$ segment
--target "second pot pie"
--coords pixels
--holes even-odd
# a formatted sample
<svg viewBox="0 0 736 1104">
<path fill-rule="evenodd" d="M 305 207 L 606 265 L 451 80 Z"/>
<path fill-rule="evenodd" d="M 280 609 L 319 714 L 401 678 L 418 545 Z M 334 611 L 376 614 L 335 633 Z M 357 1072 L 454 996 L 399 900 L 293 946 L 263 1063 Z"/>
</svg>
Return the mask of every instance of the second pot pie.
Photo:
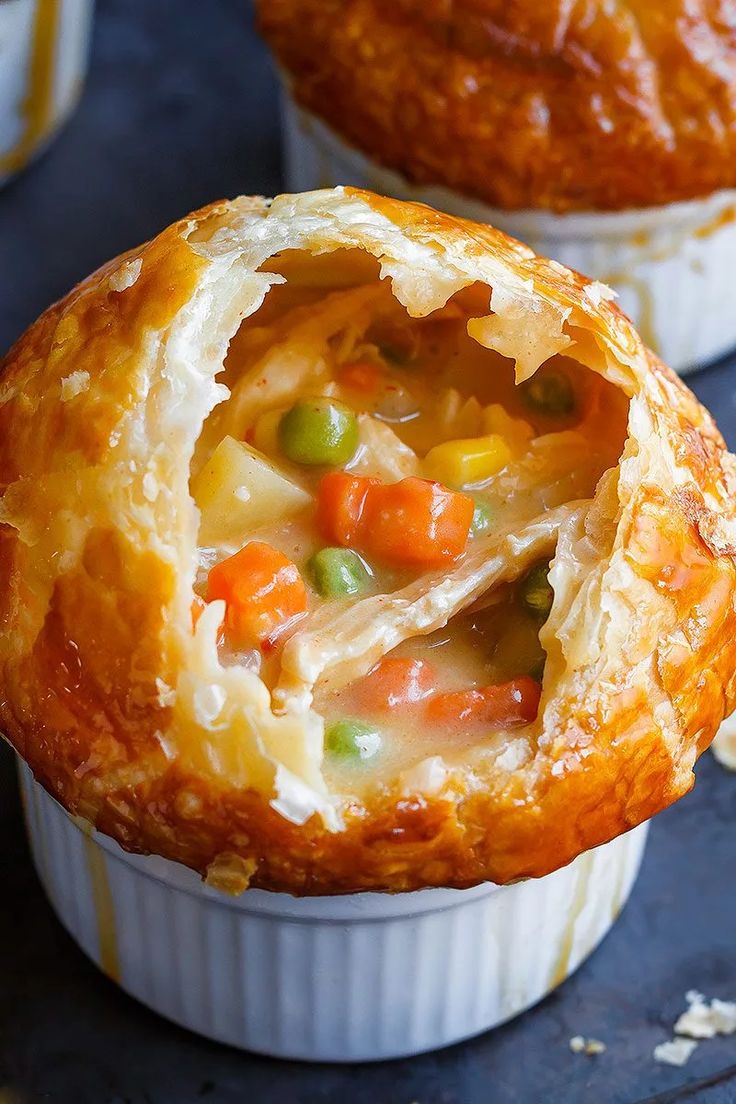
<svg viewBox="0 0 736 1104">
<path fill-rule="evenodd" d="M 693 763 L 735 701 L 734 463 L 707 412 L 642 343 L 603 287 L 542 258 L 493 229 L 349 188 L 311 194 L 215 203 L 101 269 L 40 318 L 2 365 L 2 634 L 0 638 L 0 717 L 10 740 L 54 797 L 127 847 L 181 861 L 229 889 L 253 885 L 305 894 L 456 886 L 542 875 L 648 818 L 690 788 Z"/>
<path fill-rule="evenodd" d="M 282 121 L 286 183 L 291 192 L 338 185 L 363 187 L 494 225 L 545 254 L 612 287 L 646 343 L 674 369 L 685 374 L 736 346 L 736 320 L 730 291 L 736 254 L 736 8 L 731 0 L 634 0 L 572 4 L 565 0 L 453 0 L 263 0 L 257 5 L 260 29 L 274 53 L 283 88 Z"/>
<path fill-rule="evenodd" d="M 564 211 L 618 211 L 698 198 L 719 189 L 736 187 L 736 36 L 733 4 L 701 0 L 630 0 L 620 3 L 569 4 L 566 0 L 451 0 L 259 0 L 259 24 L 289 80 L 298 103 L 329 124 L 351 144 L 416 184 L 440 184 L 499 208 Z"/>
</svg>

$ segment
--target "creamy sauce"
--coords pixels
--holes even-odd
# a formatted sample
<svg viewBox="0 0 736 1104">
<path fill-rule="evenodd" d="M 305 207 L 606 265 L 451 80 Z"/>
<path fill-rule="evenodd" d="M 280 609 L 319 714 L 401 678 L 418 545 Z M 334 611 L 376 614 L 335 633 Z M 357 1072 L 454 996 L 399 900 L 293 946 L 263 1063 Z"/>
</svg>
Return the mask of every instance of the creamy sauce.
<svg viewBox="0 0 736 1104">
<path fill-rule="evenodd" d="M 540 680 L 546 657 L 539 640 L 540 622 L 522 605 L 517 588 L 508 587 L 490 607 L 455 617 L 447 626 L 428 635 L 404 642 L 391 652 L 391 658 L 417 660 L 431 667 L 435 686 L 439 692 L 465 691 L 503 683 L 524 675 Z M 335 693 L 318 697 L 315 705 L 325 717 L 328 726 L 344 717 L 363 717 L 374 722 L 383 739 L 376 764 L 391 772 L 409 768 L 413 762 L 440 753 L 448 763 L 461 759 L 470 747 L 478 743 L 479 735 L 477 726 L 460 722 L 439 727 L 428 722 L 420 702 L 418 707 L 372 710 L 363 706 L 361 690 L 364 680 L 358 680 Z M 333 763 L 331 770 L 339 785 L 340 776 L 351 769 L 351 763 Z"/>
<path fill-rule="evenodd" d="M 441 480 L 450 490 L 472 496 L 487 518 L 486 529 L 473 529 L 463 550 L 443 566 L 448 581 L 479 540 L 507 529 L 517 531 L 550 509 L 591 496 L 602 473 L 618 460 L 627 404 L 612 387 L 568 357 L 554 356 L 536 373 L 535 387 L 552 385 L 552 399 L 543 403 L 515 384 L 512 361 L 482 347 L 467 335 L 467 319 L 488 313 L 488 288 L 472 287 L 454 296 L 447 306 L 424 319 L 410 319 L 384 284 L 372 287 L 366 282 L 373 263 L 353 255 L 314 262 L 305 280 L 290 253 L 264 267 L 280 270 L 290 282 L 273 288 L 261 309 L 234 338 L 223 374 L 233 396 L 211 415 L 200 440 L 193 468 L 195 480 L 225 436 L 247 443 L 288 481 L 310 496 L 309 505 L 203 550 L 196 592 L 206 601 L 212 565 L 225 562 L 250 541 L 260 541 L 286 556 L 306 584 L 306 605 L 275 643 L 245 649 L 224 635 L 221 645 L 224 661 L 250 665 L 272 691 L 279 683 L 284 642 L 307 630 L 316 613 L 336 623 L 346 609 L 361 610 L 360 602 L 408 588 L 431 568 L 393 561 L 372 550 L 373 533 L 366 534 L 368 548 L 346 542 L 360 554 L 365 569 L 360 594 L 319 594 L 310 571 L 313 556 L 330 543 L 318 521 L 322 481 L 330 467 L 296 460 L 283 441 L 283 417 L 299 401 L 336 403 L 358 417 L 360 445 L 335 468 L 391 486 L 406 477 L 439 478 L 428 470 L 436 447 L 448 441 L 462 451 L 466 442 L 496 434 L 509 449 L 506 461 L 488 476 L 463 481 Z M 438 753 L 450 762 L 473 746 L 494 747 L 507 731 L 533 719 L 533 713 L 507 720 L 492 713 L 460 711 L 456 719 L 426 712 L 436 696 L 486 690 L 521 679 L 525 694 L 538 697 L 545 657 L 538 638 L 545 615 L 529 606 L 523 587 L 532 562 L 516 570 L 512 561 L 507 580 L 456 611 L 450 603 L 442 626 L 408 633 L 387 658 L 420 664 L 429 688 L 419 700 L 381 706 L 366 701 L 363 676 L 344 685 L 327 680 L 314 687 L 314 707 L 324 716 L 328 735 L 327 776 L 337 786 L 355 772 L 402 769 Z M 329 754 L 331 728 L 345 721 L 358 721 L 378 735 L 365 758 Z M 554 550 L 554 539 L 541 560 L 542 571 Z"/>
</svg>

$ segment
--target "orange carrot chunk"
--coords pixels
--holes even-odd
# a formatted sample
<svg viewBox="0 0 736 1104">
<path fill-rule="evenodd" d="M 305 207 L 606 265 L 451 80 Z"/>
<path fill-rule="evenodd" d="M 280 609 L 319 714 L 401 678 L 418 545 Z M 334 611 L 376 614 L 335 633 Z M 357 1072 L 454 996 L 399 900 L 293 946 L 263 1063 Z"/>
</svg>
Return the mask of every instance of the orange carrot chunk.
<svg viewBox="0 0 736 1104">
<path fill-rule="evenodd" d="M 386 657 L 378 663 L 356 687 L 356 694 L 360 707 L 368 713 L 387 712 L 396 708 L 415 705 L 423 700 L 436 689 L 436 675 L 432 665 L 423 660 L 393 657 Z"/>
<path fill-rule="evenodd" d="M 208 601 L 224 599 L 226 603 L 225 628 L 230 643 L 235 647 L 272 647 L 294 623 L 307 612 L 307 594 L 305 585 L 296 566 L 283 553 L 263 542 L 251 541 L 237 553 L 213 567 L 208 576 Z"/>
<path fill-rule="evenodd" d="M 360 546 L 359 535 L 366 498 L 370 489 L 378 484 L 376 480 L 360 476 L 353 476 L 343 471 L 334 471 L 323 476 L 318 489 L 317 510 L 317 522 L 321 531 L 330 544 L 335 544 L 345 547 Z"/>
<path fill-rule="evenodd" d="M 377 391 L 384 378 L 384 371 L 381 365 L 373 361 L 367 360 L 358 360 L 343 364 L 338 371 L 336 378 L 339 384 L 357 392 L 372 395 Z"/>
<path fill-rule="evenodd" d="M 513 727 L 527 724 L 534 720 L 537 714 L 541 692 L 539 684 L 526 675 L 509 682 L 477 689 L 471 689 L 435 694 L 427 703 L 425 716 L 430 724 L 449 728 L 461 726 L 465 728 L 486 727 Z"/>
<path fill-rule="evenodd" d="M 372 479 L 335 471 L 322 478 L 318 493 L 318 521 L 323 532 L 331 542 L 356 549 L 392 565 L 424 568 L 438 566 L 461 555 L 465 550 L 473 517 L 474 503 L 470 496 L 449 490 L 437 482 L 410 477 L 393 484 L 384 484 Z"/>
<path fill-rule="evenodd" d="M 409 566 L 431 567 L 455 559 L 465 551 L 474 512 L 474 502 L 469 496 L 449 490 L 437 482 L 410 477 L 393 484 L 380 485 L 372 489 L 367 496 L 363 519 L 366 538 L 374 555 L 390 563 Z"/>
</svg>

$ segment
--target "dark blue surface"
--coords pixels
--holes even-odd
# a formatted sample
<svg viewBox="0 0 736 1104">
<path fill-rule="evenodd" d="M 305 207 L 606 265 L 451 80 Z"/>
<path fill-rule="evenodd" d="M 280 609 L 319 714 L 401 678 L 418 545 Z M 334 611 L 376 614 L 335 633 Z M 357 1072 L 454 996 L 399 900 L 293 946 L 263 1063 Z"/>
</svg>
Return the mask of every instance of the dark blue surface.
<svg viewBox="0 0 736 1104">
<path fill-rule="evenodd" d="M 736 1103 L 736 1077 L 723 1072 L 736 1063 L 736 1037 L 702 1043 L 684 1070 L 654 1064 L 652 1050 L 669 1035 L 689 988 L 736 999 L 736 780 L 705 756 L 694 793 L 655 821 L 643 870 L 633 898 L 611 935 L 575 977 L 533 1011 L 494 1033 L 435 1055 L 371 1067 L 310 1067 L 255 1058 L 200 1040 L 137 1006 L 91 967 L 55 921 L 32 872 L 25 846 L 9 753 L 0 753 L 0 1103 L 50 1101 L 66 1104 L 237 1104 L 244 1101 L 274 1104 L 578 1104 L 632 1104 L 657 1094 L 656 1100 Z M 173 218 L 217 196 L 279 190 L 276 86 L 264 51 L 255 38 L 245 0 L 101 0 L 89 83 L 78 113 L 44 159 L 0 194 L 0 348 L 5 347 L 53 299 L 109 256 L 151 235 Z M 736 366 L 724 363 L 692 378 L 692 384 L 736 446 Z M 578 1033 L 606 1040 L 608 1051 L 595 1059 L 569 1053 L 568 1039 Z"/>
</svg>

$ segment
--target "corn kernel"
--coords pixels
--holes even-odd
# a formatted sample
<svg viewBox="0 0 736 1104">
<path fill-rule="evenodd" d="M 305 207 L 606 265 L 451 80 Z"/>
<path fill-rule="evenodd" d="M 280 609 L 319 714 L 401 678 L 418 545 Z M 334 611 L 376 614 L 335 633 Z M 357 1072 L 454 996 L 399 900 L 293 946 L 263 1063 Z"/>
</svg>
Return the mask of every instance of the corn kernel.
<svg viewBox="0 0 736 1104">
<path fill-rule="evenodd" d="M 512 458 L 512 451 L 504 438 L 496 433 L 482 437 L 449 441 L 432 448 L 425 458 L 424 471 L 427 476 L 451 487 L 459 487 L 480 483 L 490 478 L 506 466 Z"/>
<path fill-rule="evenodd" d="M 526 452 L 529 442 L 533 436 L 533 428 L 528 422 L 522 419 L 512 418 L 501 404 L 491 404 L 483 409 L 482 422 L 482 428 L 486 434 L 498 434 L 504 438 L 514 454 L 518 456 Z"/>
</svg>

